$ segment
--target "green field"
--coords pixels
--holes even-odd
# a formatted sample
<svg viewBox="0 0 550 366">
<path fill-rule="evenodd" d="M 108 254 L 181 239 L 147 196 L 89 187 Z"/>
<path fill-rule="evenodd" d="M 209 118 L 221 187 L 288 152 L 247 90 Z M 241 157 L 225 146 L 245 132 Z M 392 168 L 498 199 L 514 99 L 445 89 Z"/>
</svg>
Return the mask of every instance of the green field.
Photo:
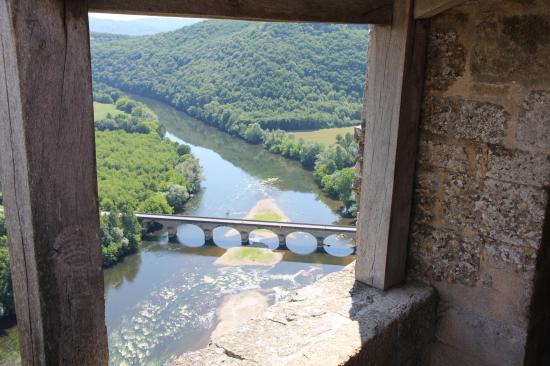
<svg viewBox="0 0 550 366">
<path fill-rule="evenodd" d="M 307 131 L 293 132 L 292 135 L 296 136 L 297 139 L 301 138 L 308 142 L 317 142 L 326 145 L 335 144 L 337 135 L 343 135 L 349 132 L 353 134 L 354 127 L 338 127 L 340 128 L 319 129 L 321 130 Z"/>
<path fill-rule="evenodd" d="M 108 113 L 111 113 L 113 116 L 117 114 L 124 113 L 119 110 L 117 110 L 114 104 L 109 104 L 99 103 L 94 101 L 93 103 L 94 113 L 94 119 L 95 121 L 99 121 L 105 119 Z"/>
</svg>

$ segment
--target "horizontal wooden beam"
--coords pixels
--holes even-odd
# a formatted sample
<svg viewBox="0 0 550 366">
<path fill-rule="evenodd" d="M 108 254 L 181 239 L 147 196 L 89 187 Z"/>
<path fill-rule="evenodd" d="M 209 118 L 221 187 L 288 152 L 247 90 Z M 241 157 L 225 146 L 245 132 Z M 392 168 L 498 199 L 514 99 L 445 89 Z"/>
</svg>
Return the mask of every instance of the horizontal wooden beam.
<svg viewBox="0 0 550 366">
<path fill-rule="evenodd" d="M 237 19 L 261 21 L 304 22 L 354 23 L 389 24 L 392 18 L 393 0 L 249 0 L 110 0 L 89 0 L 89 11 L 94 12 L 119 13 L 126 14 L 141 14 L 163 16 L 172 16 L 206 18 Z"/>
<path fill-rule="evenodd" d="M 461 4 L 468 0 L 416 0 L 415 3 L 414 15 L 415 19 L 424 19 L 432 17 L 436 15 Z"/>
</svg>

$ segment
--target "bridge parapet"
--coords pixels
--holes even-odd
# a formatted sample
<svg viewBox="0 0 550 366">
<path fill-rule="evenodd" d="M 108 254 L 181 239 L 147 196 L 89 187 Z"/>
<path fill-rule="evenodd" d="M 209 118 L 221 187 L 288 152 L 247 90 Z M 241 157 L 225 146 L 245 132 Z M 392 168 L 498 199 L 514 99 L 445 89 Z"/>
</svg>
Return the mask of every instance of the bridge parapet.
<svg viewBox="0 0 550 366">
<path fill-rule="evenodd" d="M 330 254 L 334 254 L 326 248 L 340 244 L 334 244 L 339 240 L 348 243 L 344 245 L 352 249 L 349 254 L 355 253 L 355 244 L 356 228 L 352 226 L 334 225 L 327 225 L 281 222 L 207 217 L 189 216 L 136 213 L 136 216 L 144 226 L 150 223 L 157 223 L 163 226 L 163 231 L 166 231 L 172 240 L 177 240 L 177 234 L 178 228 L 182 225 L 193 225 L 199 227 L 204 234 L 204 239 L 205 243 L 215 243 L 214 232 L 217 228 L 225 227 L 239 231 L 241 238 L 241 245 L 250 245 L 250 233 L 259 230 L 269 230 L 276 236 L 280 247 L 288 249 L 289 239 L 295 241 L 298 233 L 308 233 L 302 236 L 313 236 L 316 242 L 317 250 L 324 248 Z M 327 239 L 332 237 L 337 238 L 329 243 Z"/>
</svg>

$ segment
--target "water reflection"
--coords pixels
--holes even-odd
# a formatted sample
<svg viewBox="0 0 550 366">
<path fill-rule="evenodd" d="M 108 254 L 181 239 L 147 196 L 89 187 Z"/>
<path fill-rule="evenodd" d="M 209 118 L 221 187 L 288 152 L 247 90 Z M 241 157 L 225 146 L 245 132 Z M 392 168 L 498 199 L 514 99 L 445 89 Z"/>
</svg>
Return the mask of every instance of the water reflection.
<svg viewBox="0 0 550 366">
<path fill-rule="evenodd" d="M 313 253 L 318 249 L 317 240 L 312 234 L 305 232 L 295 232 L 290 234 L 286 238 L 286 245 L 288 249 L 294 253 L 301 255 L 308 255 Z"/>
<path fill-rule="evenodd" d="M 183 224 L 178 227 L 177 232 L 177 239 L 179 243 L 185 246 L 193 248 L 203 246 L 205 243 L 205 235 L 202 229 L 196 225 L 188 224 Z"/>
<path fill-rule="evenodd" d="M 249 245 L 254 247 L 265 248 L 273 250 L 277 249 L 279 246 L 279 239 L 277 235 L 270 230 L 262 229 L 258 229 L 253 231 L 249 234 Z"/>
<path fill-rule="evenodd" d="M 356 246 L 356 243 L 354 239 L 344 234 L 334 234 L 324 239 L 323 243 L 323 247 L 325 251 L 329 254 L 333 256 L 343 257 L 348 256 L 354 254 Z"/>
<path fill-rule="evenodd" d="M 242 242 L 242 238 L 240 232 L 233 228 L 229 227 L 222 226 L 214 229 L 213 232 L 213 241 L 218 247 L 226 249 L 240 246 Z"/>
</svg>

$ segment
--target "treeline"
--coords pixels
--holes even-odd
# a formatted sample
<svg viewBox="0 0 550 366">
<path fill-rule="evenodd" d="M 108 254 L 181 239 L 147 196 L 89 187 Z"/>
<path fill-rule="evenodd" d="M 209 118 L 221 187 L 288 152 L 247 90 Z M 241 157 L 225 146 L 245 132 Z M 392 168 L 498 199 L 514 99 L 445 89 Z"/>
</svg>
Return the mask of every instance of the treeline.
<svg viewBox="0 0 550 366">
<path fill-rule="evenodd" d="M 280 130 L 263 132 L 261 141 L 266 149 L 272 153 L 279 154 L 289 159 L 300 161 L 305 168 L 313 171 L 317 182 L 325 193 L 343 202 L 344 208 L 342 213 L 347 216 L 355 216 L 357 211 L 356 199 L 352 190 L 352 185 L 355 178 L 355 165 L 357 150 L 357 145 L 354 141 L 351 133 L 337 136 L 335 145 L 326 146 L 318 143 L 306 142 L 302 139 L 297 139 L 292 135 Z"/>
<path fill-rule="evenodd" d="M 162 100 L 205 122 L 236 135 L 243 136 L 250 125 L 257 123 L 262 129 L 302 130 L 358 124 L 361 112 L 361 103 L 366 67 L 366 54 L 368 38 L 368 26 L 242 22 L 213 20 L 199 23 L 176 31 L 149 36 L 119 39 L 97 34 L 92 35 L 92 62 L 94 79 L 125 90 Z"/>
<path fill-rule="evenodd" d="M 101 214 L 101 240 L 104 266 L 110 266 L 116 263 L 126 255 L 136 251 L 140 242 L 141 230 L 133 213 L 135 211 L 170 214 L 182 212 L 188 200 L 199 190 L 202 177 L 202 171 L 197 159 L 190 153 L 190 146 L 174 143 L 164 139 L 165 129 L 158 121 L 156 114 L 143 104 L 133 100 L 114 89 L 103 84 L 94 84 L 94 98 L 96 102 L 111 101 L 121 113 L 109 114 L 105 118 L 96 122 L 96 152 L 99 198 Z"/>
</svg>

